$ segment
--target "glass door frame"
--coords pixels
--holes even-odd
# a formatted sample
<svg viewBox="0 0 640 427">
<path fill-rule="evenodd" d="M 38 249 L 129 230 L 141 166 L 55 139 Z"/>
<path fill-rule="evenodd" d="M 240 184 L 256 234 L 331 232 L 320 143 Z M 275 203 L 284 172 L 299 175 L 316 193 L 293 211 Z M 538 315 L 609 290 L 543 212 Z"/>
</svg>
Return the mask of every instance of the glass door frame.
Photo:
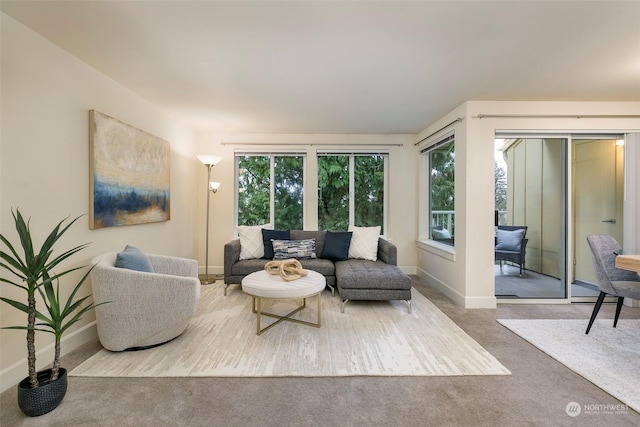
<svg viewBox="0 0 640 427">
<path fill-rule="evenodd" d="M 493 139 L 504 138 L 515 138 L 519 139 L 536 138 L 563 139 L 564 143 L 562 148 L 563 168 L 562 173 L 564 180 L 561 190 L 562 194 L 562 201 L 561 226 L 562 234 L 561 238 L 562 246 L 560 250 L 563 255 L 564 266 L 560 279 L 565 288 L 565 298 L 496 298 L 498 304 L 567 304 L 577 302 L 595 302 L 596 297 L 572 297 L 570 284 L 574 281 L 572 264 L 568 260 L 573 260 L 574 254 L 572 242 L 575 231 L 573 223 L 568 219 L 574 216 L 572 200 L 574 189 L 573 175 L 574 171 L 573 162 L 574 140 L 583 140 L 588 138 L 599 139 L 625 139 L 625 134 L 618 132 L 548 132 L 520 131 L 496 131 Z M 626 178 L 626 144 L 625 142 L 624 159 L 624 175 Z M 624 191 L 626 195 L 626 182 L 623 182 Z"/>
</svg>

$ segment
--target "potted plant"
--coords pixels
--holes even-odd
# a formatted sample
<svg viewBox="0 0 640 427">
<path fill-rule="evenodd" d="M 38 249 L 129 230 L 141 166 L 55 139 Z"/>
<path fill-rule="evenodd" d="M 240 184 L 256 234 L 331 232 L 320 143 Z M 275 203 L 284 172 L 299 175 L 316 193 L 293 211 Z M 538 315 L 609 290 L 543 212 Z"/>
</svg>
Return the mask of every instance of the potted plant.
<svg viewBox="0 0 640 427">
<path fill-rule="evenodd" d="M 62 262 L 89 245 L 83 244 L 63 252 L 52 259 L 55 242 L 81 217 L 77 217 L 64 226 L 67 218 L 58 223 L 45 240 L 38 252 L 34 250 L 29 221 L 25 221 L 19 210 L 12 211 L 15 226 L 20 242 L 23 254 L 19 254 L 17 250 L 4 235 L 0 234 L 0 239 L 9 250 L 0 252 L 0 266 L 21 280 L 12 280 L 0 276 L 0 282 L 15 286 L 26 291 L 26 303 L 7 298 L 0 297 L 2 301 L 27 314 L 27 326 L 11 326 L 4 329 L 18 329 L 27 331 L 27 350 L 28 376 L 18 386 L 18 403 L 22 411 L 28 416 L 37 416 L 49 412 L 59 405 L 66 392 L 67 385 L 66 370 L 60 367 L 60 341 L 63 334 L 69 327 L 81 319 L 83 314 L 95 307 L 94 302 L 82 307 L 88 296 L 74 300 L 78 291 L 87 278 L 91 269 L 82 276 L 67 299 L 63 302 L 60 295 L 59 278 L 84 267 L 82 266 L 68 269 L 59 273 L 52 271 Z M 36 330 L 51 333 L 55 336 L 55 350 L 52 368 L 40 372 L 36 372 L 35 335 Z M 47 310 L 38 311 L 36 305 L 36 292 L 40 295 Z"/>
</svg>

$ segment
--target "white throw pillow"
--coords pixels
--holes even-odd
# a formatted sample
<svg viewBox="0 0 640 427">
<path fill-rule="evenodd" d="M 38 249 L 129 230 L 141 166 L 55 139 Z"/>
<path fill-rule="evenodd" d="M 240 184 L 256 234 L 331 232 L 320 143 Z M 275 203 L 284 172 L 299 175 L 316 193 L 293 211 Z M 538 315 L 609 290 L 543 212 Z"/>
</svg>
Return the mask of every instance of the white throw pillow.
<svg viewBox="0 0 640 427">
<path fill-rule="evenodd" d="M 378 241 L 380 234 L 381 226 L 376 226 L 374 227 L 353 227 L 348 230 L 353 233 L 350 246 L 349 247 L 349 258 L 362 259 L 376 261 L 377 259 L 378 245 Z"/>
<path fill-rule="evenodd" d="M 264 246 L 262 233 L 262 229 L 273 229 L 272 224 L 263 224 L 265 225 L 249 226 L 238 226 L 238 233 L 240 240 L 241 247 L 240 260 L 248 259 L 261 258 L 264 256 Z"/>
</svg>

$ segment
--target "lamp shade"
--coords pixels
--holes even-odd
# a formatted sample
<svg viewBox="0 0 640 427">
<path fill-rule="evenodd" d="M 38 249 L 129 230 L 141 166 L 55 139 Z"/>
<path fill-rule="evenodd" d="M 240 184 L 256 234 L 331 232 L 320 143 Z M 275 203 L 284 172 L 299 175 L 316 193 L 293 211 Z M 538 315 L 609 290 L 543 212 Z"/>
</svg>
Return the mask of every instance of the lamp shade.
<svg viewBox="0 0 640 427">
<path fill-rule="evenodd" d="M 220 186 L 222 184 L 219 182 L 211 182 L 209 183 L 210 187 L 210 190 L 214 192 L 216 192 Z"/>
<path fill-rule="evenodd" d="M 216 165 L 221 159 L 221 157 L 212 155 L 198 155 L 197 157 L 203 164 L 208 165 Z"/>
</svg>

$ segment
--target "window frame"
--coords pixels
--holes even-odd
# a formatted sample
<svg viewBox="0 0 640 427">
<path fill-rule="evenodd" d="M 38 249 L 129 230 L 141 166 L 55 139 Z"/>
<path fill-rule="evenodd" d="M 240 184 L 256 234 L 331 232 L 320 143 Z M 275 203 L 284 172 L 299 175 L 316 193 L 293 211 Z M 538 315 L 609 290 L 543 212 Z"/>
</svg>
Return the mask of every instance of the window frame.
<svg viewBox="0 0 640 427">
<path fill-rule="evenodd" d="M 432 237 L 432 205 L 431 160 L 430 153 L 441 146 L 449 143 L 453 143 L 454 161 L 454 181 L 453 179 L 454 189 L 453 191 L 454 197 L 453 219 L 455 223 L 456 211 L 456 206 L 455 197 L 457 185 L 455 177 L 456 158 L 455 129 L 435 139 L 434 142 L 420 149 L 421 168 L 424 172 L 424 182 L 426 189 L 425 193 L 426 195 L 424 207 L 420 212 L 424 212 L 424 222 L 421 228 L 421 233 L 425 233 L 421 241 L 429 246 L 434 246 L 447 252 L 451 253 L 455 253 L 455 231 L 452 236 L 453 240 L 450 244 L 437 240 Z"/>
<path fill-rule="evenodd" d="M 303 162 L 302 171 L 302 223 L 304 228 L 307 212 L 306 206 L 307 200 L 307 192 L 305 186 L 307 178 L 308 161 L 307 160 L 307 152 L 298 150 L 282 150 L 284 151 L 270 150 L 263 151 L 257 150 L 246 151 L 244 150 L 234 151 L 234 220 L 236 227 L 238 226 L 239 214 L 239 178 L 239 158 L 248 156 L 265 157 L 269 157 L 269 219 L 268 224 L 275 224 L 275 158 L 288 156 L 291 157 L 302 157 Z"/>
<path fill-rule="evenodd" d="M 381 236 L 386 235 L 388 228 L 389 190 L 389 157 L 390 155 L 388 150 L 373 151 L 369 150 L 316 150 L 316 170 L 319 170 L 319 157 L 328 156 L 344 156 L 349 157 L 349 219 L 348 230 L 355 226 L 355 157 L 360 156 L 379 156 L 383 158 L 383 213 L 382 211 L 383 222 L 381 225 Z M 319 201 L 316 196 L 316 223 L 319 229 L 320 220 L 317 205 Z M 316 174 L 316 182 L 317 190 L 319 190 L 318 178 Z"/>
</svg>

